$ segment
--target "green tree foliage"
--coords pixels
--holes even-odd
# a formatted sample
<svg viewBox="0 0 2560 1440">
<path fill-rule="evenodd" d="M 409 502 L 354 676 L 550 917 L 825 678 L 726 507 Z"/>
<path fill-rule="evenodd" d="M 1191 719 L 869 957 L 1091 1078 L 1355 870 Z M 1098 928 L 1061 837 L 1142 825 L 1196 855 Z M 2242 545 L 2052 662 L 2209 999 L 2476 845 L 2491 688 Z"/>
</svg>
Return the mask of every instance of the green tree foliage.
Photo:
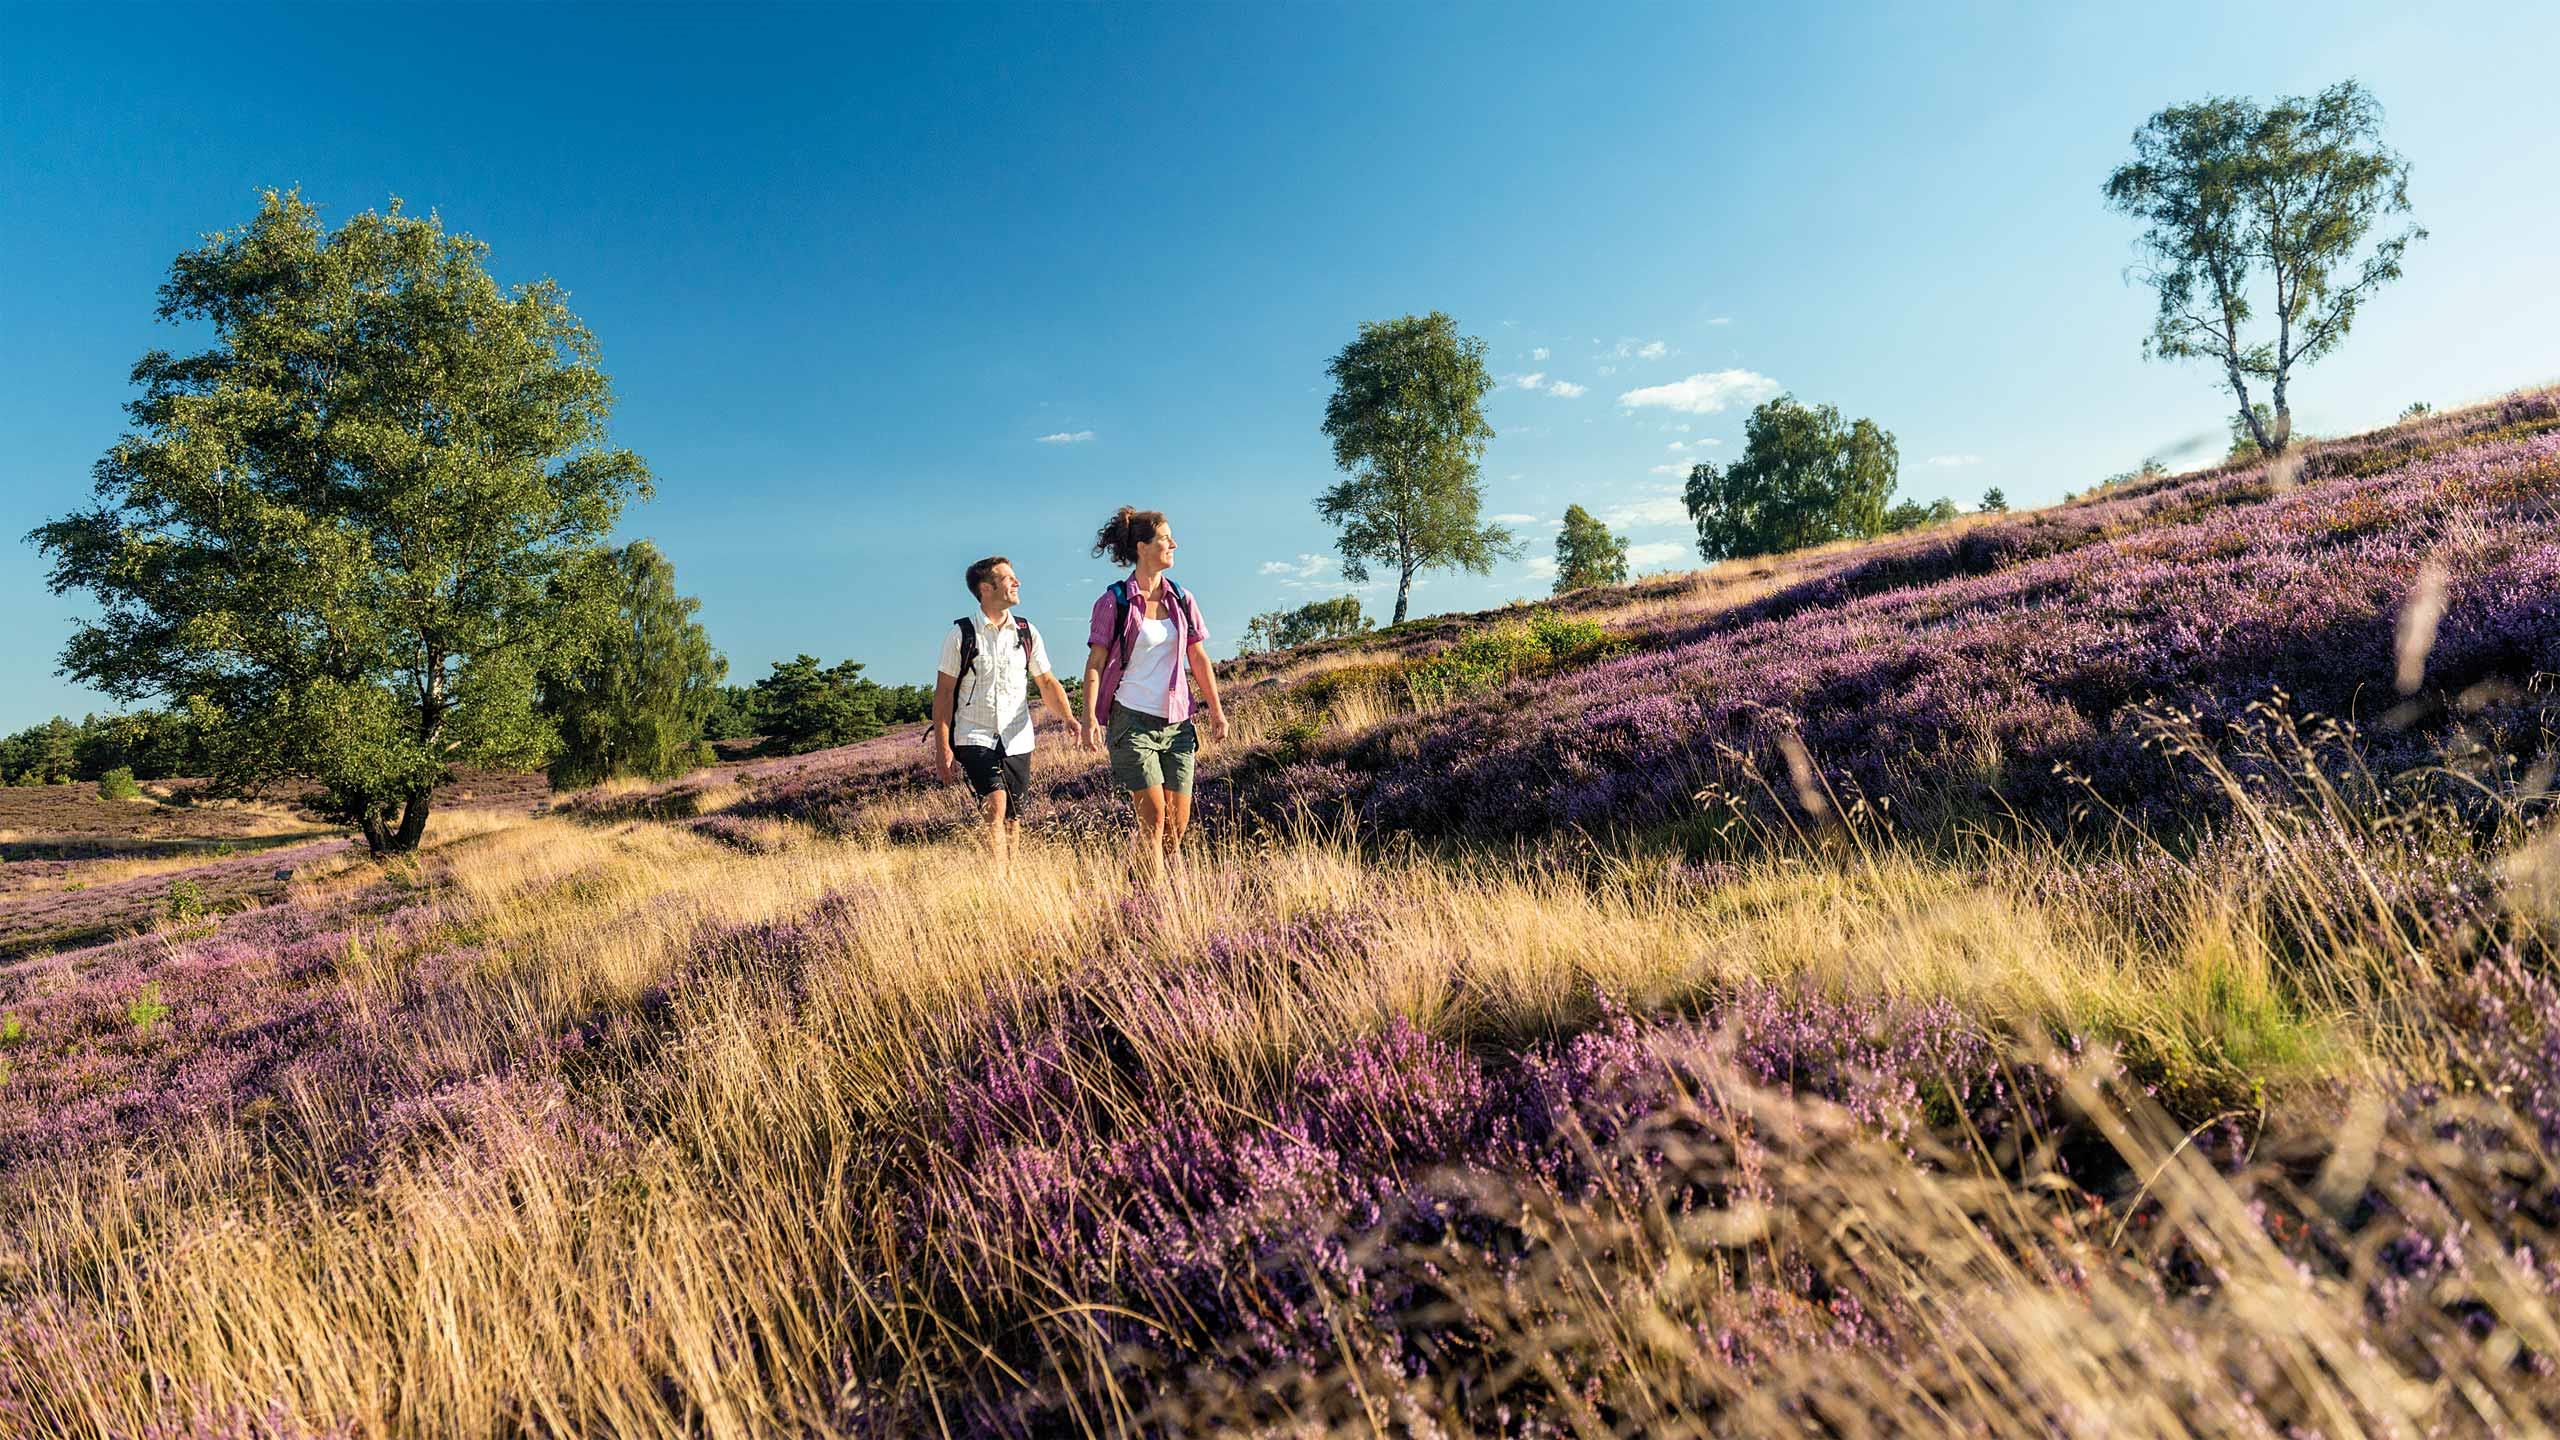
<svg viewBox="0 0 2560 1440">
<path fill-rule="evenodd" d="M 2010 508 L 2001 487 L 1991 487 L 1985 491 L 1979 503 L 1979 509 L 1985 513 L 2006 513 Z"/>
<path fill-rule="evenodd" d="M 752 737 L 760 734 L 754 707 L 755 690 L 752 686 L 724 684 L 716 688 L 706 711 L 702 737 L 707 740 L 732 740 Z"/>
<path fill-rule="evenodd" d="M 54 590 L 90 590 L 104 612 L 65 648 L 64 669 L 123 699 L 162 696 L 204 722 L 211 772 L 229 787 L 287 775 L 316 780 L 378 855 L 416 846 L 437 784 L 457 765 L 522 768 L 548 759 L 554 734 L 535 707 L 537 666 L 574 663 L 603 594 L 552 582 L 600 543 L 628 499 L 649 492 L 642 460 L 604 442 L 612 395 L 592 338 L 548 280 L 505 291 L 486 273 L 484 245 L 393 206 L 328 229 L 298 193 L 268 193 L 254 221 L 179 256 L 159 297 L 161 318 L 206 326 L 212 347 L 192 356 L 150 352 L 135 367 L 134 429 L 95 468 L 99 507 L 40 527 L 33 536 L 51 558 Z"/>
<path fill-rule="evenodd" d="M 754 707 L 762 732 L 773 747 L 789 754 L 847 744 L 879 734 L 885 729 L 878 705 L 880 687 L 861 678 L 862 663 L 848 660 L 827 668 L 815 657 L 803 653 L 792 660 L 775 662 L 771 675 L 756 682 Z"/>
<path fill-rule="evenodd" d="M 79 775 L 78 754 L 83 728 L 58 715 L 40 725 L 30 727 L 0 741 L 0 776 L 15 785 L 35 785 L 65 783 L 75 778 L 96 778 L 94 774 L 84 777 Z"/>
<path fill-rule="evenodd" d="M 700 600 L 676 594 L 673 565 L 650 543 L 642 539 L 604 557 L 584 583 L 601 584 L 609 591 L 611 624 L 580 665 L 542 680 L 542 711 L 557 725 L 561 748 L 549 767 L 554 786 L 585 786 L 620 774 L 666 779 L 693 767 L 727 666 L 695 619 Z"/>
<path fill-rule="evenodd" d="M 61 716 L 0 739 L 0 783 L 38 784 L 101 779 L 110 769 L 127 768 L 140 780 L 201 773 L 205 767 L 201 738 L 187 716 L 160 711 L 143 710 L 119 715 L 88 715 L 76 724 Z"/>
<path fill-rule="evenodd" d="M 2265 109 L 2243 99 L 2217 97 L 2155 113 L 2133 137 L 2134 158 L 2114 171 L 2104 186 L 2109 205 L 2145 223 L 2141 277 L 2157 289 L 2159 305 L 2145 353 L 2156 358 L 2202 358 L 2220 366 L 2257 452 L 2280 453 L 2292 438 L 2288 388 L 2293 368 L 2319 360 L 2344 340 L 2363 301 L 2401 273 L 2403 253 L 2425 231 L 2413 224 L 2376 244 L 2355 264 L 2357 250 L 2378 218 L 2408 211 L 2408 162 L 2380 144 L 2381 108 L 2355 81 L 2347 79 L 2310 98 L 2284 97 Z M 2272 404 L 2265 421 L 2249 395 L 2252 380 L 2267 383 Z M 2250 328 L 2264 301 L 2274 334 Z"/>
<path fill-rule="evenodd" d="M 1614 534 L 1579 504 L 1568 505 L 1556 542 L 1557 571 L 1553 587 L 1556 595 L 1587 586 L 1623 584 L 1627 578 L 1627 544 L 1623 537 Z"/>
<path fill-rule="evenodd" d="M 2426 418 L 2434 412 L 2429 402 L 2419 401 L 2411 404 L 2401 412 L 2398 418 L 2402 422 Z"/>
<path fill-rule="evenodd" d="M 1898 453 L 1893 436 L 1865 418 L 1846 424 L 1833 406 L 1807 407 L 1783 395 L 1757 406 L 1746 424 L 1745 453 L 1727 468 L 1704 462 L 1693 467 L 1683 497 L 1697 530 L 1702 557 L 1708 560 L 1783 552 L 1840 539 L 1875 535 L 1883 530 L 1887 503 L 1898 477 Z"/>
<path fill-rule="evenodd" d="M 1322 430 L 1333 442 L 1336 465 L 1350 474 L 1315 502 L 1325 521 L 1341 527 L 1338 543 L 1344 575 L 1355 583 L 1366 581 L 1372 561 L 1395 570 L 1398 582 L 1392 624 L 1405 621 L 1412 580 L 1425 570 L 1450 568 L 1488 574 L 1497 559 L 1518 557 L 1520 545 L 1506 528 L 1478 523 L 1481 498 L 1478 467 L 1484 444 L 1494 434 L 1481 412 L 1481 399 L 1496 386 L 1485 366 L 1483 341 L 1458 335 L 1453 318 L 1438 312 L 1362 324 L 1358 335 L 1327 366 L 1334 383 Z"/>
<path fill-rule="evenodd" d="M 884 726 L 924 721 L 930 716 L 933 692 L 930 687 L 916 685 L 880 686 L 864 681 L 870 688 L 875 711 Z M 1072 693 L 1076 682 L 1070 681 L 1064 686 Z"/>
<path fill-rule="evenodd" d="M 1925 504 L 1914 501 L 1905 501 L 1894 504 L 1885 513 L 1882 530 L 1888 533 L 1896 533 L 1948 522 L 1957 518 L 1961 512 L 1952 500 L 1942 497 Z"/>
<path fill-rule="evenodd" d="M 111 801 L 127 801 L 140 799 L 141 792 L 134 773 L 129 767 L 117 766 L 105 771 L 97 780 L 97 790 L 100 798 Z"/>
<path fill-rule="evenodd" d="M 1254 616 L 1246 623 L 1239 649 L 1247 652 L 1283 650 L 1320 640 L 1366 633 L 1373 629 L 1373 621 L 1363 615 L 1359 598 L 1347 595 L 1338 598 L 1311 602 L 1289 611 L 1265 612 Z"/>
</svg>

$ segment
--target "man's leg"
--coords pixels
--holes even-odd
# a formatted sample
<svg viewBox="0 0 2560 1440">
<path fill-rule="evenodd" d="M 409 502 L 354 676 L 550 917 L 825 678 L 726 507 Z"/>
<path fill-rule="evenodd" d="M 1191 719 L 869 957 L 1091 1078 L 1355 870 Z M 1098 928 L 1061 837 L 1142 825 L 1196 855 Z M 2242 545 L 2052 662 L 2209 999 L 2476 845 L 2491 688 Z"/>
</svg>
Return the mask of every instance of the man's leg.
<svg viewBox="0 0 2560 1440">
<path fill-rule="evenodd" d="M 1007 788 L 999 784 L 982 798 L 982 812 L 985 822 L 985 838 L 992 857 L 1001 865 L 1009 856 L 1007 815 L 1009 809 Z"/>
</svg>

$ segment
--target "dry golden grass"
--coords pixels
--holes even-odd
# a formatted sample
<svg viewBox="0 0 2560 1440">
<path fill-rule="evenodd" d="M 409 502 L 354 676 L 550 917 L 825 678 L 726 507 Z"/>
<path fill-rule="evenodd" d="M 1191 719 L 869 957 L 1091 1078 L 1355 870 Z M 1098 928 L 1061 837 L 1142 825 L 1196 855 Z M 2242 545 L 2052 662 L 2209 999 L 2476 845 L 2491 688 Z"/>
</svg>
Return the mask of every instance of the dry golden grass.
<svg viewBox="0 0 2560 1440">
<path fill-rule="evenodd" d="M 422 869 L 445 933 L 470 933 L 485 954 L 472 988 L 408 1040 L 420 1068 L 493 1072 L 546 1046 L 562 1024 L 662 984 L 708 929 L 799 914 L 832 893 L 861 896 L 861 924 L 836 930 L 799 1020 L 782 1026 L 745 991 L 691 1015 L 645 1105 L 652 1129 L 605 1177 L 564 1159 L 538 1135 L 544 1118 L 495 1104 L 468 1138 L 349 1199 L 314 1175 L 251 1175 L 235 1135 L 208 1133 L 163 1159 L 96 1171 L 17 1231 L 10 1268 L 113 1300 L 124 1318 L 93 1375 L 53 1373 L 39 1382 L 58 1434 L 126 1434 L 150 1413 L 141 1375 L 186 1376 L 211 1402 L 340 1418 L 367 1435 L 546 1433 L 747 1436 L 813 1427 L 832 1410 L 833 1356 L 933 1318 L 904 1312 L 886 1194 L 862 1170 L 873 1136 L 991 998 L 1063 982 L 1124 945 L 1123 1024 L 1140 1049 L 1233 1105 L 1259 1107 L 1297 1055 L 1400 1014 L 1440 1032 L 1525 1036 L 1585 1019 L 1594 988 L 1649 1008 L 1758 976 L 1829 989 L 1947 996 L 1990 1021 L 2230 1050 L 2232 975 L 2269 962 L 2237 907 L 2201 905 L 2179 944 L 2149 955 L 1988 883 L 1885 852 L 1832 863 L 1771 861 L 1708 893 L 1633 860 L 1604 872 L 1532 859 L 1460 869 L 1309 841 L 1267 850 L 1205 848 L 1190 858 L 1182 903 L 1153 934 L 1129 936 L 1107 905 L 1127 881 L 1107 858 L 1031 844 L 1002 876 L 954 847 L 887 847 L 802 834 L 782 853 L 752 858 L 665 826 L 454 813 L 441 818 Z M 1903 1160 L 1839 1137 L 1794 1180 L 1864 1228 L 1895 1226 L 1979 1380 L 2080 1397 L 2123 1434 L 2164 1433 L 2166 1412 L 2143 1407 L 2175 1385 L 2224 1385 L 2127 1293 L 2078 1294 L 2016 1261 L 2007 1223 L 1953 1179 L 1924 1179 Z M 2426 1406 L 2354 1390 L 2355 1318 L 2248 1243 L 2215 1186 L 2155 1134 L 2126 1131 L 2127 1153 L 2159 1161 L 2162 1185 L 2236 1247 L 2234 1315 L 2285 1318 L 2268 1343 L 2316 1368 L 2343 1415 L 2426 1413 Z M 1289 988 L 1228 997 L 1210 1028 L 1153 1000 L 1145 956 L 1190 953 L 1221 929 L 1351 909 L 1387 916 L 1366 953 L 1317 961 Z M 1598 1272 L 1557 1278 L 1557 1299 L 1597 1322 L 1645 1326 L 1688 1305 L 1628 1269 L 1677 1260 L 1634 1216 L 1574 1214 Z M 2360 1068 L 2368 1017 L 2346 1009 L 2286 1017 L 2332 1067 Z M 383 1006 L 404 982 L 405 955 L 358 948 L 339 979 L 356 1003 Z M 331 1096 L 306 1096 L 294 1120 L 326 1154 L 361 1120 Z"/>
</svg>

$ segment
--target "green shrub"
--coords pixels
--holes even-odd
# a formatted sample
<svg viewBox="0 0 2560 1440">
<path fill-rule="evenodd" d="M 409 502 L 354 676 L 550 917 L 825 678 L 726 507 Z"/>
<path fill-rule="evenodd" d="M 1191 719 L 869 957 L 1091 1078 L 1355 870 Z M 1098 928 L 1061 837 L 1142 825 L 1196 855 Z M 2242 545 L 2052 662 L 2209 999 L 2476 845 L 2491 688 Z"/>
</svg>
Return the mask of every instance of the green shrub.
<svg viewBox="0 0 2560 1440">
<path fill-rule="evenodd" d="M 1413 665 L 1407 680 L 1417 701 L 1424 703 L 1445 703 L 1490 689 L 1546 666 L 1548 650 L 1536 627 L 1506 622 L 1480 631 Z"/>
<path fill-rule="evenodd" d="M 164 908 L 165 917 L 174 922 L 183 923 L 202 918 L 206 912 L 206 901 L 201 886 L 193 880 L 181 878 L 169 882 Z"/>
<path fill-rule="evenodd" d="M 1294 713 L 1279 725 L 1273 733 L 1271 742 L 1278 756 L 1286 763 L 1294 763 L 1304 758 L 1310 748 L 1321 732 L 1320 724 L 1308 715 Z"/>
<path fill-rule="evenodd" d="M 13 1015 L 0 1018 L 0 1048 L 13 1047 L 22 1042 L 24 1035 L 24 1022 L 20 1017 Z"/>
<path fill-rule="evenodd" d="M 1523 677 L 1593 660 L 1613 651 L 1615 643 L 1597 622 L 1541 613 L 1523 624 L 1506 622 L 1478 632 L 1412 665 L 1406 677 L 1417 702 L 1445 703 L 1494 688 Z"/>
<path fill-rule="evenodd" d="M 104 772 L 97 781 L 99 798 L 110 801 L 129 801 L 139 799 L 142 794 L 130 767 L 118 766 Z"/>
<path fill-rule="evenodd" d="M 144 985 L 139 996 L 127 1004 L 125 1012 L 128 1019 L 138 1031 L 147 1031 L 170 1014 L 170 1007 L 163 1003 L 159 983 L 152 982 Z"/>
<path fill-rule="evenodd" d="M 1613 653 L 1617 647 L 1605 629 L 1597 621 L 1542 614 L 1532 620 L 1531 631 L 1545 651 L 1546 663 L 1550 668 L 1584 663 Z"/>
</svg>

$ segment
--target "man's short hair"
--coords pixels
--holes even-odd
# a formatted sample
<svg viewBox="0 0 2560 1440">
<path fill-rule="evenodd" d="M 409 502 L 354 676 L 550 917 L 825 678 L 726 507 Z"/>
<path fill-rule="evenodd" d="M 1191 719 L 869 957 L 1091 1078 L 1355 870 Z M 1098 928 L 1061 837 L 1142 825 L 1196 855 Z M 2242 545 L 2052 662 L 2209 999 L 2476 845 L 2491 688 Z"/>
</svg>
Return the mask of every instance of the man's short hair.
<svg viewBox="0 0 2560 1440">
<path fill-rule="evenodd" d="M 972 598 L 983 601 L 984 597 L 980 594 L 979 587 L 991 580 L 996 567 L 1009 564 L 1009 560 L 1002 556 L 988 556 L 970 565 L 965 572 L 965 582 Z"/>
</svg>

